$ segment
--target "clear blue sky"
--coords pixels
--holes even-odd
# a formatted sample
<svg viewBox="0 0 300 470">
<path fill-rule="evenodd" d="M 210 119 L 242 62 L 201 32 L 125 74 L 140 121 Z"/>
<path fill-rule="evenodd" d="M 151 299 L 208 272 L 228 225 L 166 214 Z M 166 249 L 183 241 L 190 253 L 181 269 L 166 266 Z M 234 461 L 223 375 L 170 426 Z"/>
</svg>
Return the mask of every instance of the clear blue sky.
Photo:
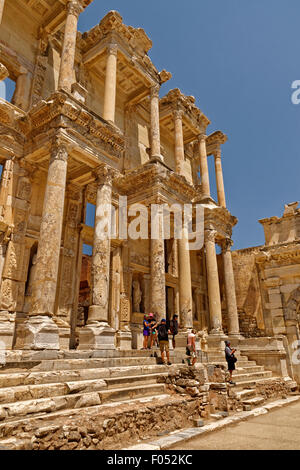
<svg viewBox="0 0 300 470">
<path fill-rule="evenodd" d="M 300 80 L 300 0 L 159 0 L 94 0 L 93 4 L 80 16 L 79 28 L 82 32 L 88 30 L 100 21 L 107 12 L 114 9 L 120 12 L 126 24 L 144 28 L 154 43 L 150 54 L 151 58 L 159 70 L 164 68 L 173 73 L 173 79 L 162 87 L 162 95 L 172 88 L 179 87 L 184 93 L 195 96 L 199 107 L 213 121 L 207 132 L 220 129 L 228 135 L 229 141 L 223 148 L 223 167 L 228 208 L 240 220 L 232 235 L 237 249 L 264 243 L 263 229 L 256 220 L 282 214 L 284 203 L 300 200 L 299 182 L 300 172 L 299 145 L 299 125 L 300 105 L 296 106 L 291 103 L 291 83 L 295 80 Z M 211 159 L 210 164 L 213 197 L 216 197 L 213 167 Z"/>
<path fill-rule="evenodd" d="M 296 106 L 291 103 L 291 83 L 300 78 L 300 0 L 150 0 L 94 0 L 93 4 L 81 15 L 79 27 L 82 32 L 90 29 L 110 10 L 120 11 L 126 24 L 144 28 L 153 42 L 153 48 L 150 52 L 150 57 L 159 70 L 165 68 L 173 74 L 173 79 L 162 87 L 163 94 L 172 88 L 179 87 L 184 93 L 195 96 L 199 107 L 213 121 L 207 132 L 220 129 L 228 135 L 229 141 L 223 148 L 223 167 L 228 208 L 240 220 L 233 233 L 236 249 L 264 243 L 263 229 L 256 220 L 282 214 L 284 203 L 300 200 L 299 182 L 300 174 L 299 143 L 299 125 L 300 105 Z M 215 185 L 213 180 L 213 195 L 215 195 Z"/>
</svg>

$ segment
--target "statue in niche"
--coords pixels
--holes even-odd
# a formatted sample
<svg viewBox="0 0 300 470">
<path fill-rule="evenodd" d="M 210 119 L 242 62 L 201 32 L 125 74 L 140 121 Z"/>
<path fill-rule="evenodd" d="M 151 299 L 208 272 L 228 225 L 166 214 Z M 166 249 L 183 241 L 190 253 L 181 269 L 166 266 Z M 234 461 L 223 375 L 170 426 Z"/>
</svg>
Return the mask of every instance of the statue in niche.
<svg viewBox="0 0 300 470">
<path fill-rule="evenodd" d="M 140 284 L 138 280 L 134 280 L 132 284 L 133 288 L 133 311 L 137 313 L 141 312 L 140 311 L 140 306 L 142 298 L 142 292 L 140 286 Z"/>
<path fill-rule="evenodd" d="M 192 310 L 193 318 L 195 321 L 199 321 L 198 320 L 197 303 L 195 299 L 195 293 L 193 293 L 192 300 Z"/>
<path fill-rule="evenodd" d="M 28 282 L 26 290 L 26 296 L 31 296 L 32 294 L 32 289 L 35 276 L 36 269 L 37 255 L 38 254 L 34 254 L 32 260 L 32 265 L 30 269 L 29 277 L 28 278 Z"/>
</svg>

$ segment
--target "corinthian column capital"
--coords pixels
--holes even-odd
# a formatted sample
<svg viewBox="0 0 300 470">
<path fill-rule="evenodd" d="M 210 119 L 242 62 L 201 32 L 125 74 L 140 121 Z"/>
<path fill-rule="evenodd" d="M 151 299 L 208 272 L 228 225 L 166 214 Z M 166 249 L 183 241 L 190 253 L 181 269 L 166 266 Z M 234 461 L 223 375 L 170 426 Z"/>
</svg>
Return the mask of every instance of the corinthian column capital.
<svg viewBox="0 0 300 470">
<path fill-rule="evenodd" d="M 151 98 L 159 98 L 160 85 L 158 84 L 153 84 L 155 85 L 151 86 L 150 90 L 150 94 Z"/>
<path fill-rule="evenodd" d="M 79 16 L 83 11 L 84 10 L 82 6 L 78 0 L 70 0 L 67 4 L 67 13 L 75 16 L 78 18 Z"/>
<path fill-rule="evenodd" d="M 112 185 L 113 180 L 117 173 L 114 169 L 109 167 L 105 164 L 100 164 L 93 172 L 94 177 L 97 184 L 103 184 Z"/>
<path fill-rule="evenodd" d="M 112 43 L 107 46 L 107 52 L 110 56 L 111 55 L 117 56 L 118 52 L 118 46 L 119 45 L 115 44 Z"/>
<path fill-rule="evenodd" d="M 215 238 L 217 234 L 217 231 L 215 230 L 210 229 L 206 229 L 204 235 L 205 233 L 205 242 L 211 242 L 215 243 Z"/>
<path fill-rule="evenodd" d="M 233 247 L 233 241 L 229 238 L 224 238 L 220 243 L 221 248 L 223 253 L 226 252 L 231 251 L 232 245 Z"/>
<path fill-rule="evenodd" d="M 56 136 L 53 140 L 51 148 L 51 154 L 50 161 L 57 160 L 67 161 L 68 157 L 68 148 L 67 143 L 64 139 L 59 136 Z"/>
<path fill-rule="evenodd" d="M 197 138 L 198 138 L 198 142 L 200 143 L 207 140 L 208 136 L 204 134 L 199 134 Z"/>
<path fill-rule="evenodd" d="M 214 151 L 214 155 L 216 159 L 221 159 L 221 150 L 222 149 L 218 148 Z"/>
<path fill-rule="evenodd" d="M 183 111 L 181 110 L 177 110 L 179 109 L 173 111 L 174 120 L 175 119 L 182 119 L 183 117 Z"/>
</svg>

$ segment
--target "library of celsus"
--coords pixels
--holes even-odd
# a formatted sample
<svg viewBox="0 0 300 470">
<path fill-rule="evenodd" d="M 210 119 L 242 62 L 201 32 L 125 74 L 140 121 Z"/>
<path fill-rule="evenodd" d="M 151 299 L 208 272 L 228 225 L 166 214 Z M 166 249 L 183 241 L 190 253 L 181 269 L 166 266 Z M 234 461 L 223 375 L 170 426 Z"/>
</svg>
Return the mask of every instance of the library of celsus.
<svg viewBox="0 0 300 470">
<path fill-rule="evenodd" d="M 220 130 L 208 132 L 208 127 L 213 125 L 197 106 L 194 96 L 185 96 L 177 87 L 161 97 L 160 87 L 171 78 L 171 72 L 157 70 L 147 54 L 153 45 L 144 30 L 125 25 L 119 13 L 111 11 L 90 31 L 81 34 L 78 29 L 78 17 L 93 0 L 0 0 L 0 80 L 4 83 L 8 79 L 16 85 L 10 101 L 0 98 L 0 161 L 2 168 L 0 195 L 0 340 L 8 362 L 21 361 L 25 369 L 28 361 L 86 360 L 86 368 L 95 371 L 88 361 L 112 360 L 105 367 L 124 366 L 148 364 L 156 374 L 148 352 L 143 352 L 143 315 L 153 312 L 159 320 L 179 315 L 178 353 L 185 351 L 187 333 L 193 327 L 198 333 L 199 353 L 204 361 L 223 362 L 224 339 L 230 339 L 249 363 L 249 375 L 256 373 L 252 380 L 279 377 L 291 383 L 300 382 L 300 361 L 295 359 L 295 344 L 299 339 L 300 285 L 300 213 L 295 204 L 287 205 L 283 217 L 262 220 L 266 236 L 266 246 L 233 251 L 232 232 L 237 220 L 227 207 L 223 176 L 222 149 L 228 137 Z M 150 209 L 151 205 L 199 205 L 204 213 L 203 242 L 198 250 L 189 250 L 186 238 L 178 239 L 173 235 L 151 238 L 149 223 L 147 236 L 133 239 L 117 231 L 116 237 L 102 237 L 96 229 L 101 222 L 100 207 L 107 205 L 114 207 L 118 226 L 120 219 L 120 201 L 125 198 L 129 209 L 138 204 Z M 85 406 L 97 406 L 105 400 L 103 374 L 100 385 L 94 385 Z M 218 198 L 214 200 L 211 194 L 208 159 L 213 159 Z M 0 405 L 0 420 L 19 415 L 15 408 Z M 56 392 L 51 406 L 54 411 L 60 396 L 66 397 L 70 391 Z M 59 410 L 80 407 L 64 398 L 66 405 L 57 405 Z M 35 396 L 39 400 L 50 400 L 51 391 Z M 155 390 L 144 387 L 140 396 L 155 394 Z M 91 373 L 88 380 L 101 377 Z M 159 226 L 162 219 L 158 216 L 155 222 Z M 23 386 L 21 379 L 13 385 Z M 135 218 L 129 212 L 129 223 Z M 93 224 L 89 215 L 95 213 Z"/>
</svg>

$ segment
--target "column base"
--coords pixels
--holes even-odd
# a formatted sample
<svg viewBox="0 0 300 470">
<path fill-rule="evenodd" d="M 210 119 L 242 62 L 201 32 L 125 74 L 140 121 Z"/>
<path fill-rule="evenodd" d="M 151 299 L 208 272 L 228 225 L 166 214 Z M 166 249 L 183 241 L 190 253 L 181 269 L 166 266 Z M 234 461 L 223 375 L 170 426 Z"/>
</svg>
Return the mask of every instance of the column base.
<svg viewBox="0 0 300 470">
<path fill-rule="evenodd" d="M 228 339 L 228 336 L 227 336 L 222 332 L 219 331 L 215 333 L 213 329 L 207 337 L 207 342 L 209 352 L 210 351 L 214 351 L 218 352 L 222 351 L 223 352 L 225 348 L 225 341 L 229 340 Z"/>
<path fill-rule="evenodd" d="M 100 322 L 94 322 L 80 329 L 79 334 L 79 343 L 78 350 L 115 350 L 115 330 L 110 327 L 108 323 Z"/>
<path fill-rule="evenodd" d="M 124 330 L 122 331 L 118 331 L 116 336 L 116 340 L 117 348 L 120 350 L 131 350 L 132 348 L 132 335 L 131 331 L 128 331 Z"/>
<path fill-rule="evenodd" d="M 39 315 L 41 316 L 37 316 L 31 317 L 20 326 L 20 332 L 24 342 L 23 347 L 24 350 L 60 350 L 59 337 L 59 329 L 51 317 Z"/>
</svg>

